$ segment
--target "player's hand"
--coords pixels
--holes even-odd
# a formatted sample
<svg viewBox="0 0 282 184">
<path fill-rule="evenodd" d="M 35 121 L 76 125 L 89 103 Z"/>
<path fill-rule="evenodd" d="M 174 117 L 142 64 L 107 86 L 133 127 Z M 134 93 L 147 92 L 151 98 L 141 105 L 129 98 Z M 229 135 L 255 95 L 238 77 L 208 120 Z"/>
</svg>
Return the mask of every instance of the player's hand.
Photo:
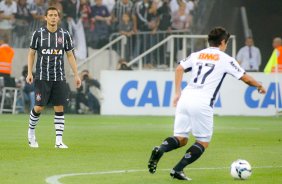
<svg viewBox="0 0 282 184">
<path fill-rule="evenodd" d="M 173 100 L 173 105 L 175 108 L 180 98 L 181 94 L 182 93 L 177 94 L 179 93 L 176 93 Z"/>
<path fill-rule="evenodd" d="M 77 75 L 76 74 L 75 79 L 76 88 L 79 88 L 81 85 L 81 80 L 79 76 Z"/>
<path fill-rule="evenodd" d="M 32 74 L 28 74 L 26 78 L 26 82 L 29 84 L 32 84 L 33 80 L 33 75 Z"/>
<path fill-rule="evenodd" d="M 265 88 L 263 86 L 259 86 L 257 89 L 260 94 L 265 94 L 266 92 Z"/>
</svg>

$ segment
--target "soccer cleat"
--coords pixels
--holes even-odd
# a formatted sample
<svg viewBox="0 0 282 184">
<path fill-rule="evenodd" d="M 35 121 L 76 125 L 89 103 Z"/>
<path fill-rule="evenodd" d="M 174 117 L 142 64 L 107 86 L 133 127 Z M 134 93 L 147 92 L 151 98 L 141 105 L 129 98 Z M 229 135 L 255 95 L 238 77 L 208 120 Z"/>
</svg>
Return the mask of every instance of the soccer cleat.
<svg viewBox="0 0 282 184">
<path fill-rule="evenodd" d="M 170 175 L 173 179 L 184 180 L 186 180 L 191 181 L 192 179 L 187 177 L 187 175 L 186 177 L 183 171 L 179 171 L 171 170 Z"/>
<path fill-rule="evenodd" d="M 59 148 L 64 149 L 68 148 L 68 146 L 61 142 L 60 144 L 55 144 L 55 148 Z"/>
<path fill-rule="evenodd" d="M 150 173 L 153 174 L 156 172 L 157 164 L 162 156 L 163 154 L 163 152 L 161 152 L 160 147 L 156 147 L 158 146 L 154 147 L 152 152 L 151 155 L 151 156 L 148 163 L 148 168 Z"/>
<path fill-rule="evenodd" d="M 38 143 L 35 138 L 35 136 L 33 139 L 29 139 L 29 146 L 32 148 L 38 148 L 39 147 Z"/>
<path fill-rule="evenodd" d="M 37 140 L 36 142 L 36 138 L 35 135 L 30 135 L 32 134 L 28 133 L 28 137 L 29 145 L 31 148 L 38 148 L 39 146 Z"/>
</svg>

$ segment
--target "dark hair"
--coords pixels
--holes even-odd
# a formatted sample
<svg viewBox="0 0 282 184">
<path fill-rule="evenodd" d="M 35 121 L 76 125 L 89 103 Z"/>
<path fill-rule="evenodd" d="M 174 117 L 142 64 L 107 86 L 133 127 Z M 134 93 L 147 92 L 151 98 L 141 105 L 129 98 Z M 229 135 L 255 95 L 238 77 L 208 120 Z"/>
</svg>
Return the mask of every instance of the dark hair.
<svg viewBox="0 0 282 184">
<path fill-rule="evenodd" d="M 60 14 L 59 10 L 55 7 L 51 7 L 53 6 L 49 7 L 48 8 L 45 13 L 45 16 L 47 16 L 49 11 L 52 10 L 58 11 L 57 12 L 59 17 L 60 15 Z"/>
<path fill-rule="evenodd" d="M 221 43 L 222 39 L 223 41 L 224 39 L 226 44 L 230 36 L 230 32 L 229 34 L 225 29 L 226 28 L 220 27 L 215 27 L 215 28 L 211 30 L 208 36 L 208 41 L 210 46 L 213 46 L 218 47 Z"/>
</svg>

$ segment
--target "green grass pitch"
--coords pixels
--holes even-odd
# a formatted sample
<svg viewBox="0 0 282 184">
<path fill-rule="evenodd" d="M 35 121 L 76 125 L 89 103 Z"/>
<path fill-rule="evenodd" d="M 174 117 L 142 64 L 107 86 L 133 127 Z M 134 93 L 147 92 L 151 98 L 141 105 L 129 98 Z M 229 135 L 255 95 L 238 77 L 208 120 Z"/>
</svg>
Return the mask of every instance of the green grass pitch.
<svg viewBox="0 0 282 184">
<path fill-rule="evenodd" d="M 64 141 L 70 148 L 63 150 L 54 148 L 55 134 L 53 123 L 53 115 L 42 114 L 39 125 L 36 130 L 39 149 L 32 149 L 28 147 L 27 140 L 28 114 L 25 115 L 0 115 L 0 184 L 45 184 L 47 178 L 55 175 L 85 173 L 85 175 L 78 175 L 59 178 L 59 183 L 68 184 L 170 184 L 183 183 L 180 181 L 172 180 L 169 175 L 169 170 L 176 164 L 186 151 L 187 147 L 172 151 L 166 154 L 159 163 L 157 172 L 152 175 L 147 172 L 147 163 L 153 146 L 160 144 L 164 138 L 171 135 L 173 130 L 173 117 L 115 116 L 71 115 L 65 115 L 66 123 Z M 244 184 L 277 184 L 282 184 L 282 117 L 219 117 L 215 116 L 214 133 L 210 146 L 199 160 L 186 168 L 185 173 L 194 180 L 190 183 Z M 249 180 L 241 181 L 232 179 L 229 173 L 231 162 L 239 158 L 245 159 L 250 162 L 253 168 L 253 173 Z M 188 146 L 195 140 L 191 139 Z"/>
</svg>

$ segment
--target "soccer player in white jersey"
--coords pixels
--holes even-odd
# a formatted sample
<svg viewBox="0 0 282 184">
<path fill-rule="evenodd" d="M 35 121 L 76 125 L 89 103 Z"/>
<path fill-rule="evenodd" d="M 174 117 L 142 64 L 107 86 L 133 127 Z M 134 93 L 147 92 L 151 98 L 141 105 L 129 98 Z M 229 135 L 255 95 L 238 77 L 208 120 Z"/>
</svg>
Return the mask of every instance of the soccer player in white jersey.
<svg viewBox="0 0 282 184">
<path fill-rule="evenodd" d="M 39 121 L 40 115 L 44 108 L 48 104 L 52 104 L 55 112 L 54 121 L 56 136 L 55 148 L 68 148 L 68 146 L 63 143 L 62 138 L 63 135 L 65 122 L 64 117 L 64 105 L 66 102 L 67 96 L 66 89 L 66 82 L 64 68 L 64 54 L 66 53 L 67 58 L 74 74 L 75 84 L 78 89 L 81 85 L 81 81 L 77 71 L 76 61 L 73 52 L 74 46 L 70 35 L 67 31 L 57 26 L 60 19 L 58 10 L 54 7 L 49 7 L 46 11 L 45 17 L 46 25 L 35 31 L 33 34 L 28 55 L 28 74 L 26 78 L 27 83 L 32 83 L 34 79 L 33 78 L 32 69 L 34 64 L 35 54 L 37 51 L 37 56 L 35 80 L 35 105 L 30 113 L 29 120 L 28 136 L 29 146 L 33 148 L 38 148 L 39 146 L 35 136 L 35 128 Z"/>
<path fill-rule="evenodd" d="M 216 27 L 209 32 L 208 39 L 210 47 L 198 52 L 193 53 L 188 57 L 180 61 L 175 73 L 175 95 L 173 103 L 176 108 L 174 126 L 174 136 L 166 138 L 161 145 L 154 147 L 148 163 L 148 168 L 150 173 L 155 173 L 158 162 L 164 153 L 168 152 L 186 145 L 187 144 L 190 132 L 195 137 L 196 141 L 186 152 L 182 159 L 175 166 L 170 173 L 171 177 L 180 180 L 192 180 L 184 175 L 183 168 L 197 160 L 208 146 L 212 136 L 213 130 L 213 109 L 214 101 L 226 74 L 229 74 L 251 86 L 257 87 L 259 93 L 265 94 L 265 90 L 263 86 L 244 71 L 235 59 L 224 53 L 227 47 L 228 40 L 230 35 L 224 28 Z M 181 84 L 184 71 L 191 71 L 192 75 L 188 84 L 181 92 Z"/>
</svg>

